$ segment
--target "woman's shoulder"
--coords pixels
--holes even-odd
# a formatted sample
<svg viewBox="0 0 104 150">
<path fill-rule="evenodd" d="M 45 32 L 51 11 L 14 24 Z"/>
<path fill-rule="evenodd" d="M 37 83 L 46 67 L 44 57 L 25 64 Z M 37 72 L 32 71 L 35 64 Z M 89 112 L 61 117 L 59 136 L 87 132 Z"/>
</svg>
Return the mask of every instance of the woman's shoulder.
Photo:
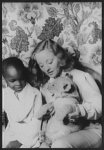
<svg viewBox="0 0 104 150">
<path fill-rule="evenodd" d="M 76 83 L 82 83 L 83 80 L 84 82 L 87 78 L 88 81 L 90 77 L 91 78 L 90 74 L 86 72 L 76 69 L 74 69 L 69 72 L 65 72 L 68 74 L 71 76 L 72 76 L 73 81 Z"/>
<path fill-rule="evenodd" d="M 82 76 L 87 74 L 89 73 L 76 69 L 74 69 L 70 71 L 65 72 L 73 76 L 77 76 L 81 75 Z"/>
</svg>

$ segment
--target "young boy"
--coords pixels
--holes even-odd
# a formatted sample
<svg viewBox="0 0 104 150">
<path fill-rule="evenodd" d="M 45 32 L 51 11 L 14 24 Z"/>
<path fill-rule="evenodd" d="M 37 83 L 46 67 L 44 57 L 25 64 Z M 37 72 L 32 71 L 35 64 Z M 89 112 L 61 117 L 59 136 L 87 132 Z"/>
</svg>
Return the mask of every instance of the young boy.
<svg viewBox="0 0 104 150">
<path fill-rule="evenodd" d="M 21 60 L 16 57 L 11 57 L 4 59 L 2 62 L 2 74 L 7 84 L 7 88 L 3 88 L 2 90 L 3 96 L 3 100 L 2 105 L 3 103 L 3 109 L 7 114 L 8 120 L 8 124 L 4 133 L 3 132 L 2 147 L 5 148 L 17 148 L 21 147 L 21 144 L 24 148 L 28 147 L 32 147 L 34 145 L 38 146 L 38 137 L 40 129 L 41 121 L 36 119 L 36 117 L 35 116 L 39 109 L 42 105 L 42 100 L 40 92 L 35 88 L 34 88 L 27 82 L 26 78 L 27 72 L 26 74 L 26 69 L 23 64 Z"/>
</svg>

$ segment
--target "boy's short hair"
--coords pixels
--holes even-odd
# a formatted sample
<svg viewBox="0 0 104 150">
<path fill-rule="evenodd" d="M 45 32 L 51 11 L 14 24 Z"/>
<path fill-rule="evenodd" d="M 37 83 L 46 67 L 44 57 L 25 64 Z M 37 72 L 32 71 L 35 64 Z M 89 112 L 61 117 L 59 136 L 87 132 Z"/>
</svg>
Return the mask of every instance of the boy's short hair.
<svg viewBox="0 0 104 150">
<path fill-rule="evenodd" d="M 20 70 L 24 72 L 25 71 L 25 67 L 23 63 L 19 58 L 15 57 L 9 57 L 7 58 L 2 61 L 2 74 L 5 79 L 5 77 L 7 72 L 7 68 L 10 66 L 12 66 L 18 70 Z"/>
</svg>

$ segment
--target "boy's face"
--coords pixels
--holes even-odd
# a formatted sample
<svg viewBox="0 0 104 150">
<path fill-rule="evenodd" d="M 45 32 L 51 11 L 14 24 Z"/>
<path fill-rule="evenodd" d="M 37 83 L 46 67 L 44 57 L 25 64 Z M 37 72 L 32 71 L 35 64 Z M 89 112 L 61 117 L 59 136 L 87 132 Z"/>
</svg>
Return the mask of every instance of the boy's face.
<svg viewBox="0 0 104 150">
<path fill-rule="evenodd" d="M 8 86 L 16 92 L 18 92 L 22 91 L 26 84 L 26 80 L 25 82 L 23 75 L 23 71 L 15 69 L 13 66 L 9 66 L 7 69 L 6 76 L 5 74 L 5 79 L 7 83 Z"/>
<path fill-rule="evenodd" d="M 53 53 L 46 49 L 42 51 L 37 54 L 36 53 L 36 57 L 37 63 L 38 63 L 40 68 L 44 73 L 50 77 L 55 77 L 59 74 L 60 70 L 60 65 L 58 57 L 53 54 Z"/>
</svg>

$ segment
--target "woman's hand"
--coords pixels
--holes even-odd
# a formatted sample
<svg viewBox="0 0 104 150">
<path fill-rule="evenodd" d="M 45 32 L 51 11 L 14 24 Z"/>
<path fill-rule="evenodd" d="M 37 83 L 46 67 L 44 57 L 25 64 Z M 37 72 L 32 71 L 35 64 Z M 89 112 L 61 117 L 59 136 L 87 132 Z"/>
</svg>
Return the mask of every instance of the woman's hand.
<svg viewBox="0 0 104 150">
<path fill-rule="evenodd" d="M 79 105 L 71 105 L 73 109 L 74 110 L 69 113 L 69 115 L 68 113 L 64 119 L 65 120 L 66 118 L 66 120 L 68 119 L 69 121 L 69 123 L 72 122 L 76 122 L 77 119 L 81 117 L 80 110 L 78 106 Z M 68 121 L 66 121 L 67 123 Z"/>
<path fill-rule="evenodd" d="M 69 119 L 79 119 L 77 118 L 81 117 L 80 110 L 78 106 L 79 105 L 74 106 L 76 107 L 73 112 L 69 113 L 68 116 Z"/>
</svg>

